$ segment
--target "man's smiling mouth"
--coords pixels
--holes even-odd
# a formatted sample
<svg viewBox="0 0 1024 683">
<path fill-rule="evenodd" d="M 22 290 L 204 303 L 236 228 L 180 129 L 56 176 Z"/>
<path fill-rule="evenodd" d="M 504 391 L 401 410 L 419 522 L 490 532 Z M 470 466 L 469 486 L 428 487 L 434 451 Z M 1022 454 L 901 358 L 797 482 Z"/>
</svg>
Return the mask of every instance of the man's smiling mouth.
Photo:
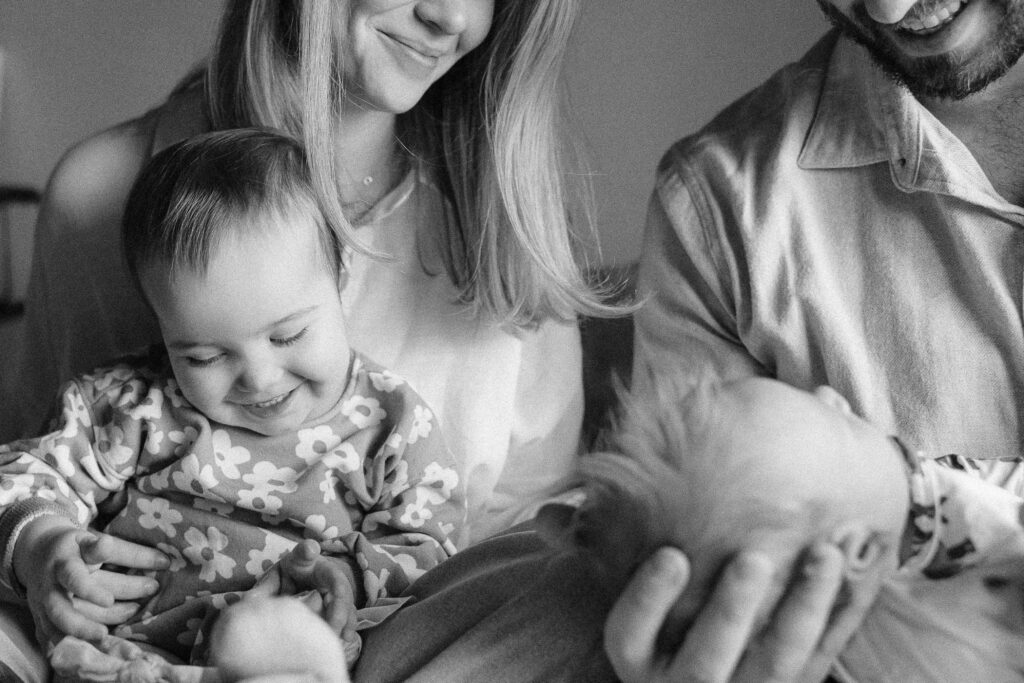
<svg viewBox="0 0 1024 683">
<path fill-rule="evenodd" d="M 912 8 L 903 19 L 898 22 L 895 26 L 897 30 L 914 35 L 926 36 L 937 32 L 953 21 L 967 4 L 967 0 L 943 0 L 933 1 L 925 0 Z"/>
</svg>

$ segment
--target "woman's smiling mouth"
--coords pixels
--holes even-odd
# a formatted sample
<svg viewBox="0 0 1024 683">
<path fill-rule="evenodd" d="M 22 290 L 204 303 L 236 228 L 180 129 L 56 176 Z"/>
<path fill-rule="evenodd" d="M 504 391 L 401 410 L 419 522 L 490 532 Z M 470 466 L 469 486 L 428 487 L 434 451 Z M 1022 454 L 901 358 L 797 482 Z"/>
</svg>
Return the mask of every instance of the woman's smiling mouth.
<svg viewBox="0 0 1024 683">
<path fill-rule="evenodd" d="M 397 47 L 405 54 L 424 66 L 431 68 L 435 67 L 448 51 L 433 47 L 386 32 L 381 32 L 385 37 L 389 39 L 389 43 Z"/>
</svg>

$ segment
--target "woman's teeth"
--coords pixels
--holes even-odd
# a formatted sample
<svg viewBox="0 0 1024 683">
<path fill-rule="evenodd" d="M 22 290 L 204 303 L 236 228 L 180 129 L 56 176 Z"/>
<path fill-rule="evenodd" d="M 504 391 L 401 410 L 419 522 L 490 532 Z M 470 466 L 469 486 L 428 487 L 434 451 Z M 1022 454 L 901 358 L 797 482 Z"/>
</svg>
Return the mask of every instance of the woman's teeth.
<svg viewBox="0 0 1024 683">
<path fill-rule="evenodd" d="M 925 35 L 935 32 L 953 20 L 963 7 L 968 3 L 964 0 L 942 0 L 934 1 L 924 0 L 913 7 L 901 21 L 896 24 L 897 28 L 914 34 Z"/>
</svg>

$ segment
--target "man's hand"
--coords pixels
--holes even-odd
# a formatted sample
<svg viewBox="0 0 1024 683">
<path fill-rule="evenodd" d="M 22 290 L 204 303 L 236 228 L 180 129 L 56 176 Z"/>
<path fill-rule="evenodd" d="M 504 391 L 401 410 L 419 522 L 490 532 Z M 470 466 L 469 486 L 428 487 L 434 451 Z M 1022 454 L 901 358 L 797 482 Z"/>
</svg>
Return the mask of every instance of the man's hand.
<svg viewBox="0 0 1024 683">
<path fill-rule="evenodd" d="M 812 548 L 783 599 L 775 609 L 769 625 L 759 633 L 754 633 L 758 615 L 769 594 L 775 569 L 770 559 L 756 552 L 741 553 L 725 568 L 709 600 L 693 624 L 681 648 L 671 656 L 656 650 L 657 636 L 670 609 L 681 594 L 689 578 L 689 563 L 680 551 L 664 547 L 642 565 L 616 603 L 605 625 L 605 648 L 616 672 L 625 683 L 683 681 L 725 682 L 730 681 L 769 681 L 774 683 L 821 681 L 872 603 L 881 581 L 882 566 L 836 606 L 843 580 L 844 557 L 838 548 L 824 544 Z"/>
</svg>

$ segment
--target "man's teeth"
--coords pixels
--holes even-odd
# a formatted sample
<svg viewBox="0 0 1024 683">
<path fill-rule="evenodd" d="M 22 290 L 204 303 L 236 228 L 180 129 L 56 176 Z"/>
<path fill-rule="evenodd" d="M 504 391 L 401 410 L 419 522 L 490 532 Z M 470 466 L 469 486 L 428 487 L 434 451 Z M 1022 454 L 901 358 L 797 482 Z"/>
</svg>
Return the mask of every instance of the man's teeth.
<svg viewBox="0 0 1024 683">
<path fill-rule="evenodd" d="M 963 0 L 944 0 L 932 1 L 924 0 L 913 7 L 901 21 L 897 23 L 897 28 L 916 33 L 928 33 L 950 22 L 962 8 L 967 3 Z"/>
</svg>

